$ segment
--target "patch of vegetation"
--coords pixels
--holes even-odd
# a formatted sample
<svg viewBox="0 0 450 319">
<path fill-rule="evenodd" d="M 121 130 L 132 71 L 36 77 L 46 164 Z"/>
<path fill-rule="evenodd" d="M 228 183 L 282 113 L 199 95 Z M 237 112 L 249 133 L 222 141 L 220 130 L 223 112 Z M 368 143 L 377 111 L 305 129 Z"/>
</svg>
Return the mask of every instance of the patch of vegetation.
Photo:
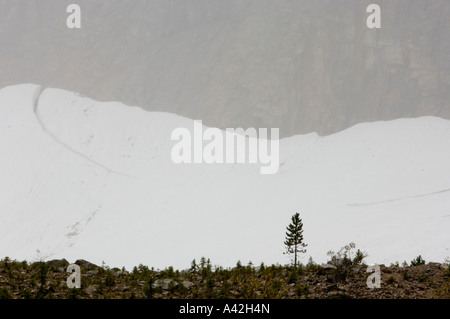
<svg viewBox="0 0 450 319">
<path fill-rule="evenodd" d="M 396 277 L 390 276 L 389 276 L 386 281 L 388 284 L 393 284 L 397 282 L 398 281 L 394 278 Z"/>
<path fill-rule="evenodd" d="M 295 290 L 296 296 L 301 297 L 308 298 L 310 293 L 310 288 L 308 284 L 304 284 L 304 285 L 299 284 L 295 286 Z"/>
<path fill-rule="evenodd" d="M 437 268 L 429 271 L 419 267 L 405 268 L 395 267 L 383 270 L 390 276 L 382 283 L 384 290 L 367 288 L 366 281 L 368 273 L 364 272 L 362 255 L 357 250 L 354 254 L 344 247 L 341 251 L 342 261 L 331 258 L 336 268 L 325 268 L 315 263 L 311 258 L 306 266 L 299 263 L 296 268 L 292 265 L 267 265 L 263 263 L 255 267 L 250 261 L 246 266 L 238 261 L 234 267 L 228 268 L 213 265 L 209 259 L 202 257 L 198 263 L 194 259 L 189 269 L 177 270 L 170 266 L 160 271 L 141 264 L 129 271 L 125 269 L 92 266 L 81 267 L 81 289 L 69 289 L 66 283 L 69 275 L 64 268 L 43 262 L 34 263 L 18 262 L 6 258 L 0 261 L 0 298 L 29 299 L 104 299 L 157 299 L 164 298 L 187 299 L 267 299 L 289 298 L 293 299 L 322 298 L 338 299 L 345 298 L 395 298 L 411 296 L 415 298 L 424 297 L 445 297 L 449 294 L 450 271 Z M 354 249 L 353 245 L 347 247 Z"/>
<path fill-rule="evenodd" d="M 422 271 L 422 273 L 421 271 L 417 277 L 417 280 L 422 283 L 423 282 L 427 280 L 428 276 L 426 272 L 424 271 Z"/>
<path fill-rule="evenodd" d="M 11 294 L 9 292 L 7 288 L 0 288 L 0 299 L 11 299 L 13 298 Z"/>
<path fill-rule="evenodd" d="M 402 270 L 402 276 L 403 280 L 409 281 L 411 278 L 411 276 L 408 271 L 404 270 L 403 272 Z"/>
<path fill-rule="evenodd" d="M 337 253 L 333 251 L 330 251 L 326 254 L 332 258 L 328 262 L 328 263 L 335 266 L 336 268 L 334 272 L 334 280 L 337 282 L 341 281 L 345 281 L 349 275 L 356 268 L 363 265 L 363 261 L 368 255 L 368 254 L 358 249 L 353 255 L 352 251 L 356 247 L 355 243 L 351 242 L 350 244 L 346 245 L 340 249 Z"/>
<path fill-rule="evenodd" d="M 425 261 L 421 256 L 420 254 L 419 256 L 412 260 L 410 264 L 410 266 L 415 266 L 424 265 L 425 263 Z"/>
<path fill-rule="evenodd" d="M 444 277 L 448 279 L 450 279 L 450 263 L 446 263 L 447 267 L 444 271 Z"/>
</svg>

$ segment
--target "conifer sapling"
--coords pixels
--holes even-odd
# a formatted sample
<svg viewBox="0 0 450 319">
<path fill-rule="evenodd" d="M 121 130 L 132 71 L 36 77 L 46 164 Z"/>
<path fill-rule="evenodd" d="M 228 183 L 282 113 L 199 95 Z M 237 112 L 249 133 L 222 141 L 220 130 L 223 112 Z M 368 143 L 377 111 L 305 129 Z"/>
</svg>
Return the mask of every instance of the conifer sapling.
<svg viewBox="0 0 450 319">
<path fill-rule="evenodd" d="M 308 245 L 303 242 L 303 224 L 298 212 L 291 217 L 291 223 L 285 228 L 287 229 L 285 242 L 284 243 L 286 246 L 286 250 L 285 254 L 294 254 L 294 267 L 297 268 L 298 253 L 305 253 L 306 251 L 305 247 Z"/>
</svg>

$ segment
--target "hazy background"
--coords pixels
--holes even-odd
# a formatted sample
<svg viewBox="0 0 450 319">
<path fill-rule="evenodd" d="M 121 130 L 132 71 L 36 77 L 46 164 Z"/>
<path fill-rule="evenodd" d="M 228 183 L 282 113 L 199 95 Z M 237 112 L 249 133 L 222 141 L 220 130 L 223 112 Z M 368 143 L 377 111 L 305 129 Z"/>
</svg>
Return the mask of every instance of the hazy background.
<svg viewBox="0 0 450 319">
<path fill-rule="evenodd" d="M 450 2 L 446 0 L 370 0 L 291 0 L 75 0 L 0 0 L 0 87 L 21 83 L 33 83 L 75 91 L 101 101 L 115 100 L 149 110 L 171 112 L 194 119 L 202 119 L 206 125 L 221 127 L 279 127 L 282 136 L 316 131 L 323 135 L 338 131 L 360 122 L 432 115 L 450 119 Z M 366 28 L 366 6 L 374 2 L 381 6 L 382 29 Z M 66 7 L 71 3 L 80 4 L 82 12 L 82 29 L 68 29 Z"/>
</svg>

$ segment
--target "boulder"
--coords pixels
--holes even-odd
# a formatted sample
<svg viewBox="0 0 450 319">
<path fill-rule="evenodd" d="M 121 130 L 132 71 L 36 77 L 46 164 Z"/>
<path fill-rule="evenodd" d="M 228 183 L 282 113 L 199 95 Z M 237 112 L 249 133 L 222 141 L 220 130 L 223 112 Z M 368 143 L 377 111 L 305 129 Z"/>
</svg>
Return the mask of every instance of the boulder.
<svg viewBox="0 0 450 319">
<path fill-rule="evenodd" d="M 50 265 L 50 266 L 58 269 L 60 268 L 64 268 L 68 266 L 69 264 L 69 262 L 65 259 L 56 259 L 48 261 L 47 260 L 46 264 Z"/>
<path fill-rule="evenodd" d="M 116 277 L 118 277 L 123 276 L 127 274 L 125 271 L 119 270 L 114 273 Z"/>
<path fill-rule="evenodd" d="M 164 290 L 168 290 L 171 286 L 174 287 L 178 285 L 179 284 L 175 281 L 170 279 L 159 279 L 155 281 L 152 286 L 153 287 L 155 288 L 158 287 L 162 288 Z"/>
<path fill-rule="evenodd" d="M 75 260 L 75 264 L 79 265 L 81 268 L 81 270 L 94 270 L 100 267 L 92 263 L 82 259 L 80 259 L 76 261 Z"/>
<path fill-rule="evenodd" d="M 334 265 L 330 264 L 322 264 L 321 267 L 326 270 L 329 270 L 336 269 L 338 268 Z"/>
<path fill-rule="evenodd" d="M 185 288 L 189 289 L 195 285 L 193 282 L 187 281 L 183 281 L 182 284 Z"/>
</svg>

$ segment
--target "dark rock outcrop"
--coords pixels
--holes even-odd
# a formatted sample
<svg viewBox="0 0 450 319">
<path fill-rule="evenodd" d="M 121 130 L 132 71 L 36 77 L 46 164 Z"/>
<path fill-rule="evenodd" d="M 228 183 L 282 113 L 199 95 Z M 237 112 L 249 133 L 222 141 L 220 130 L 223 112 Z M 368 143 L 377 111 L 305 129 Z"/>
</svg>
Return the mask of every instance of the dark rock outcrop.
<svg viewBox="0 0 450 319">
<path fill-rule="evenodd" d="M 368 0 L 274 1 L 270 0 L 184 1 L 142 1 L 78 0 L 82 10 L 82 29 L 70 31 L 66 26 L 66 2 L 58 0 L 33 2 L 2 0 L 0 6 L 0 87 L 21 83 L 33 83 L 75 91 L 100 101 L 117 100 L 129 105 L 137 105 L 149 110 L 169 112 L 195 119 L 202 119 L 205 125 L 220 127 L 279 127 L 282 136 L 313 132 L 323 135 L 339 131 L 360 122 L 432 115 L 450 119 L 450 2 L 446 0 L 413 0 L 381 1 L 381 29 L 368 29 L 366 25 Z"/>
</svg>

